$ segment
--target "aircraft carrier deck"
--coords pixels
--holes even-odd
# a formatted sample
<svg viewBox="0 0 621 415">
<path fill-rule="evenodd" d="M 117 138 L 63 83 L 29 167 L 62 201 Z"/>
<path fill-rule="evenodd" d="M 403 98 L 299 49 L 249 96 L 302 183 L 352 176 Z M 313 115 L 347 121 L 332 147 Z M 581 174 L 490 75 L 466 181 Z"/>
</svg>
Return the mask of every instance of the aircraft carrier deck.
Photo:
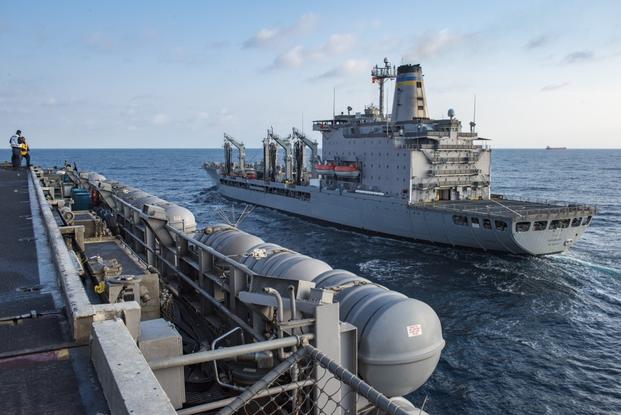
<svg viewBox="0 0 621 415">
<path fill-rule="evenodd" d="M 5 414 L 35 414 L 52 413 L 57 414 L 106 413 L 110 412 L 91 363 L 88 344 L 79 344 L 72 338 L 70 324 L 64 311 L 65 303 L 57 282 L 57 277 L 37 201 L 33 199 L 34 193 L 28 170 L 15 170 L 0 168 L 0 270 L 0 411 Z"/>
<path fill-rule="evenodd" d="M 348 272 L 258 238 L 227 224 L 214 224 L 198 231 L 193 214 L 187 209 L 91 172 L 79 173 L 71 165 L 45 170 L 37 167 L 15 170 L 4 164 L 0 167 L 0 414 L 76 414 L 169 415 L 254 413 L 273 414 L 380 414 L 401 415 L 426 414 L 403 397 L 418 388 L 432 375 L 445 344 L 438 316 L 428 305 Z M 350 294 L 373 301 L 349 303 Z"/>
</svg>

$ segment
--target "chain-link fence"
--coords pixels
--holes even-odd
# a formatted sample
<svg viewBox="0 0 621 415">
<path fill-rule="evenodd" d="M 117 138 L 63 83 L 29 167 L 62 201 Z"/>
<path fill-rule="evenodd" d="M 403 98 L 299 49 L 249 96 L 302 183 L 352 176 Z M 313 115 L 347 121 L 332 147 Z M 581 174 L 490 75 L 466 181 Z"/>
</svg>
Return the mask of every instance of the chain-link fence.
<svg viewBox="0 0 621 415">
<path fill-rule="evenodd" d="M 314 415 L 351 414 L 362 413 L 366 415 L 377 414 L 407 415 L 407 412 L 352 373 L 330 359 L 312 346 L 307 346 L 298 350 L 220 410 L 219 415 L 245 414 L 270 415 L 298 414 L 303 415 Z"/>
</svg>

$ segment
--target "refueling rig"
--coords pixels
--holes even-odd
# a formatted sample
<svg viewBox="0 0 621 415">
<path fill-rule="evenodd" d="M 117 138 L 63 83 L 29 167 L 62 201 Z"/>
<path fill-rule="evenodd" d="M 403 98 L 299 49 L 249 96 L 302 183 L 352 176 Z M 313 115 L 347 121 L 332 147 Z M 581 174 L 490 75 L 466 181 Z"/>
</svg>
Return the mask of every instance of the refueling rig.
<svg viewBox="0 0 621 415">
<path fill-rule="evenodd" d="M 250 179 L 261 179 L 267 181 L 301 185 L 309 183 L 311 179 L 317 179 L 316 166 L 321 163 L 317 141 L 311 139 L 293 126 L 291 133 L 285 137 L 281 137 L 270 128 L 263 140 L 263 161 L 255 163 L 246 162 L 246 149 L 244 143 L 234 138 L 228 134 L 224 132 L 224 163 L 208 162 L 204 164 L 205 169 L 215 168 L 222 176 Z M 280 166 L 277 159 L 280 148 L 283 152 L 283 162 Z M 233 159 L 233 146 L 238 150 L 238 160 L 236 164 Z M 310 153 L 310 158 L 306 160 L 305 153 L 307 149 Z M 307 161 L 310 163 L 310 168 L 306 168 Z"/>
<path fill-rule="evenodd" d="M 334 269 L 324 262 L 267 241 L 227 224 L 213 224 L 199 230 L 193 214 L 183 207 L 92 172 L 79 172 L 67 164 L 63 169 L 31 170 L 48 227 L 57 227 L 60 242 L 53 246 L 63 258 L 58 267 L 75 340 L 90 338 L 91 359 L 112 413 L 192 414 L 196 413 L 415 414 L 424 413 L 403 397 L 419 388 L 433 373 L 445 344 L 438 315 L 427 304 L 386 288 L 346 270 Z"/>
</svg>

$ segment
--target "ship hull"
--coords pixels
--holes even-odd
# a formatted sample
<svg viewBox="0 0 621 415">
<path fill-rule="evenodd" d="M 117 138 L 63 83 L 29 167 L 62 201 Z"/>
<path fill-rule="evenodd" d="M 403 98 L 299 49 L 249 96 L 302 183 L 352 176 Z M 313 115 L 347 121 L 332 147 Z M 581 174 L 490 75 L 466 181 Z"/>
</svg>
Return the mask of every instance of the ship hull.
<svg viewBox="0 0 621 415">
<path fill-rule="evenodd" d="M 564 252 L 581 236 L 587 226 L 568 227 L 563 229 L 548 229 L 541 231 L 517 232 L 514 220 L 509 216 L 481 214 L 469 215 L 479 219 L 480 225 L 476 226 L 468 221 L 466 225 L 457 225 L 454 220 L 455 211 L 449 211 L 434 206 L 410 205 L 404 200 L 389 197 L 354 193 L 322 190 L 308 186 L 287 186 L 288 191 L 292 194 L 296 192 L 304 192 L 305 197 L 294 197 L 277 194 L 272 189 L 284 189 L 280 187 L 267 187 L 263 181 L 234 182 L 235 185 L 220 183 L 218 187 L 221 194 L 228 198 L 274 209 L 315 220 L 365 232 L 412 240 L 421 241 L 444 245 L 464 247 L 488 251 L 495 251 L 523 255 L 544 255 Z M 492 224 L 498 221 L 504 222 L 507 226 L 502 230 L 493 225 L 490 230 L 482 225 L 486 219 Z"/>
</svg>

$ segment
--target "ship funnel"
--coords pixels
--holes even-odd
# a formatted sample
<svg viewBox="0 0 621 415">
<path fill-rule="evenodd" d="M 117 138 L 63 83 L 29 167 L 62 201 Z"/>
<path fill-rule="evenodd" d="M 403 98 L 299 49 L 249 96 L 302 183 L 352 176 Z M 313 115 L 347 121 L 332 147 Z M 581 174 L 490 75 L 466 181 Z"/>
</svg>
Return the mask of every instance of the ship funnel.
<svg viewBox="0 0 621 415">
<path fill-rule="evenodd" d="M 391 120 L 394 122 L 409 121 L 416 118 L 428 119 L 426 100 L 422 70 L 421 66 L 417 64 L 415 65 L 408 64 L 398 66 Z"/>
</svg>

